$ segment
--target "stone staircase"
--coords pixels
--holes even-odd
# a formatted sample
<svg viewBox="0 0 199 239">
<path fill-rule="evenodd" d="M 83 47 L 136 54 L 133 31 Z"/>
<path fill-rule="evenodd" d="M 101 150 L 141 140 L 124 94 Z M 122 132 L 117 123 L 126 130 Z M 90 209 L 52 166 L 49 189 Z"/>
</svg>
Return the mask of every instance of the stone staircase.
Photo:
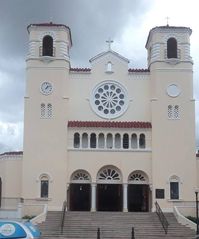
<svg viewBox="0 0 199 239">
<path fill-rule="evenodd" d="M 135 239 L 158 239 L 162 238 L 173 239 L 191 239 L 195 237 L 195 232 L 189 228 L 182 225 L 178 223 L 172 213 L 167 213 L 165 214 L 169 224 L 168 234 L 166 236 L 163 229 L 156 214 L 157 213 L 139 213 L 135 212 L 130 213 L 114 212 L 66 212 L 65 217 L 65 222 L 63 232 L 61 234 L 60 225 L 61 212 L 48 212 L 46 221 L 39 225 L 39 227 L 42 233 L 42 239 L 76 239 L 97 239 L 97 228 L 100 228 L 101 235 L 100 239 L 131 239 L 131 235 L 132 227 L 136 228 L 135 229 Z"/>
</svg>

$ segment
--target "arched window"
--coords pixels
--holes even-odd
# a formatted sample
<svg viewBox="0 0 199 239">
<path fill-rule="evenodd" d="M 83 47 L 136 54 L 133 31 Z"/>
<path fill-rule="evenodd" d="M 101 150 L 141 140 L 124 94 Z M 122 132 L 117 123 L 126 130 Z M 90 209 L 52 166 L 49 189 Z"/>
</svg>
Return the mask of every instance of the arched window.
<svg viewBox="0 0 199 239">
<path fill-rule="evenodd" d="M 138 147 L 137 142 L 137 135 L 136 134 L 132 134 L 131 139 L 131 148 L 135 149 L 136 148 Z"/>
<path fill-rule="evenodd" d="M 146 145 L 145 140 L 145 135 L 144 134 L 140 134 L 139 141 L 139 147 L 141 148 L 145 148 L 146 147 L 145 143 Z"/>
<path fill-rule="evenodd" d="M 121 148 L 121 135 L 117 133 L 115 136 L 115 148 Z"/>
<path fill-rule="evenodd" d="M 113 146 L 113 139 L 112 134 L 108 133 L 110 134 L 107 134 L 107 148 L 111 149 Z"/>
<path fill-rule="evenodd" d="M 179 119 L 179 107 L 180 106 L 176 105 L 174 107 L 174 112 L 173 113 L 174 119 Z"/>
<path fill-rule="evenodd" d="M 179 177 L 178 177 L 174 175 L 175 176 L 170 177 L 170 199 L 177 200 L 175 199 L 179 199 L 179 184 L 180 180 Z"/>
<path fill-rule="evenodd" d="M 48 103 L 50 104 L 47 104 L 47 118 L 51 118 L 52 116 L 52 104 Z"/>
<path fill-rule="evenodd" d="M 175 38 L 169 38 L 167 42 L 167 58 L 177 58 L 177 42 Z"/>
<path fill-rule="evenodd" d="M 44 175 L 40 177 L 40 197 L 43 198 L 48 198 L 49 194 L 49 177 L 46 175 Z"/>
<path fill-rule="evenodd" d="M 42 50 L 42 56 L 53 56 L 53 38 L 51 36 L 47 35 L 46 36 L 45 35 L 43 39 Z"/>
<path fill-rule="evenodd" d="M 173 115 L 173 109 L 172 105 L 169 105 L 168 108 L 168 118 L 171 119 L 172 119 Z"/>
<path fill-rule="evenodd" d="M 96 134 L 94 133 L 93 132 L 90 136 L 90 148 L 96 148 Z"/>
<path fill-rule="evenodd" d="M 80 137 L 79 133 L 75 133 L 74 136 L 74 144 L 73 142 L 74 148 L 79 148 L 80 146 Z"/>
<path fill-rule="evenodd" d="M 45 118 L 45 113 L 46 109 L 45 108 L 45 104 L 43 102 L 41 105 L 41 110 L 40 108 L 41 112 L 40 111 L 41 115 L 41 118 Z"/>
<path fill-rule="evenodd" d="M 110 62 L 107 63 L 107 67 L 106 71 L 108 72 L 112 72 L 112 63 Z"/>
<path fill-rule="evenodd" d="M 98 148 L 104 148 L 105 144 L 105 140 L 104 135 L 103 133 L 100 133 L 98 139 Z"/>
<path fill-rule="evenodd" d="M 87 133 L 83 133 L 82 138 L 82 148 L 88 148 L 88 134 Z"/>
<path fill-rule="evenodd" d="M 128 149 L 129 147 L 129 135 L 128 134 L 124 134 L 123 137 L 123 147 L 124 149 Z"/>
</svg>

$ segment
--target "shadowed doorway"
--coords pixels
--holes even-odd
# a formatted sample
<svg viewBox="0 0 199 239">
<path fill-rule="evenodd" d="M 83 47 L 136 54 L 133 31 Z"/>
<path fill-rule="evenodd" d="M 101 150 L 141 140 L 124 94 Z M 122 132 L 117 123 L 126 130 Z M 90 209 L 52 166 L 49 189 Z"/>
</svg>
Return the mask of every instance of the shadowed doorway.
<svg viewBox="0 0 199 239">
<path fill-rule="evenodd" d="M 122 200 L 123 196 L 122 191 L 122 185 L 120 184 L 98 184 L 97 187 L 97 210 L 100 211 L 122 211 Z"/>
</svg>

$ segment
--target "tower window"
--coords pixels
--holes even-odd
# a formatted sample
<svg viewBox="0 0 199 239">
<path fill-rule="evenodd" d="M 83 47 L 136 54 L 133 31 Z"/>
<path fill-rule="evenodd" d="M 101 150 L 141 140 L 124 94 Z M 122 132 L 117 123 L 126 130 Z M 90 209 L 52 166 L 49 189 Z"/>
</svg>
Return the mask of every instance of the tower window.
<svg viewBox="0 0 199 239">
<path fill-rule="evenodd" d="M 80 137 L 79 133 L 75 133 L 74 136 L 74 148 L 79 148 L 80 146 Z"/>
<path fill-rule="evenodd" d="M 167 42 L 167 58 L 177 58 L 177 42 L 175 38 L 169 38 Z"/>
<path fill-rule="evenodd" d="M 179 107 L 180 106 L 176 105 L 174 107 L 174 113 L 173 111 L 174 117 L 175 119 L 179 119 Z"/>
<path fill-rule="evenodd" d="M 52 104 L 47 104 L 47 118 L 51 118 L 52 116 Z"/>
<path fill-rule="evenodd" d="M 46 36 L 45 35 L 43 39 L 42 50 L 42 56 L 53 56 L 53 38 L 51 36 L 47 35 Z"/>
<path fill-rule="evenodd" d="M 41 118 L 45 118 L 45 104 L 43 102 L 41 105 Z"/>
</svg>

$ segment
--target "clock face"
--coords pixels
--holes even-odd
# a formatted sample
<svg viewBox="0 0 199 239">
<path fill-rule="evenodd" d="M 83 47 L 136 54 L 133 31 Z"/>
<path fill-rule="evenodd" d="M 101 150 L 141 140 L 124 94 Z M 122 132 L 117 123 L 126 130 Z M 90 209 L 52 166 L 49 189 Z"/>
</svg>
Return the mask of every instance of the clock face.
<svg viewBox="0 0 199 239">
<path fill-rule="evenodd" d="M 180 95 L 181 91 L 179 87 L 175 84 L 171 84 L 167 86 L 167 90 L 166 90 L 168 95 L 171 97 L 176 97 Z"/>
<path fill-rule="evenodd" d="M 51 83 L 49 82 L 43 82 L 41 85 L 41 92 L 46 95 L 48 95 L 52 93 L 53 88 Z"/>
</svg>

